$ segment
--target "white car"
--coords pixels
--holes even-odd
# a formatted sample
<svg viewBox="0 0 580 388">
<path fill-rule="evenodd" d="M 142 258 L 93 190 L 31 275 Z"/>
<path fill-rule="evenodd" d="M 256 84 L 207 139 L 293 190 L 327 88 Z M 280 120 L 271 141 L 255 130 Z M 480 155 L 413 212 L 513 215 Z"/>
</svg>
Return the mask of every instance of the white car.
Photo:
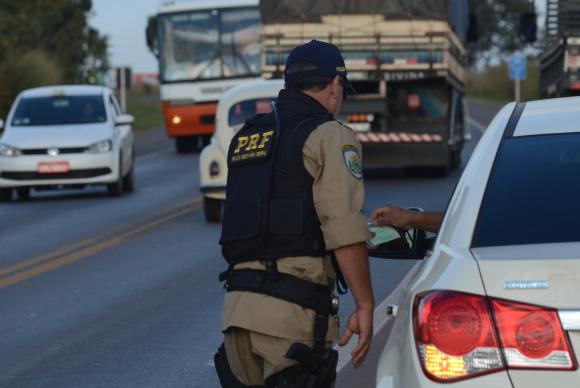
<svg viewBox="0 0 580 388">
<path fill-rule="evenodd" d="M 227 179 L 227 154 L 232 137 L 243 125 L 247 119 L 257 114 L 271 112 L 271 103 L 276 100 L 279 92 L 283 87 L 283 80 L 259 80 L 247 82 L 232 88 L 221 97 L 217 109 L 215 124 L 216 128 L 210 143 L 202 151 L 199 164 L 200 188 L 204 198 L 204 211 L 207 222 L 221 222 L 221 217 Z"/>
<path fill-rule="evenodd" d="M 378 363 L 376 386 L 380 388 L 431 388 L 447 386 L 457 388 L 580 388 L 580 371 L 578 365 L 580 344 L 580 97 L 507 104 L 497 115 L 484 133 L 455 190 L 433 248 L 409 276 L 390 310 L 395 313 L 391 332 Z M 388 250 L 379 250 L 372 255 L 390 256 Z"/>
<path fill-rule="evenodd" d="M 0 142 L 0 201 L 11 201 L 15 190 L 20 199 L 27 199 L 32 188 L 39 190 L 105 184 L 111 196 L 119 196 L 125 191 L 133 191 L 134 139 L 132 129 L 133 117 L 122 112 L 114 95 L 108 88 L 97 86 L 56 86 L 31 89 L 21 92 L 10 110 Z"/>
</svg>

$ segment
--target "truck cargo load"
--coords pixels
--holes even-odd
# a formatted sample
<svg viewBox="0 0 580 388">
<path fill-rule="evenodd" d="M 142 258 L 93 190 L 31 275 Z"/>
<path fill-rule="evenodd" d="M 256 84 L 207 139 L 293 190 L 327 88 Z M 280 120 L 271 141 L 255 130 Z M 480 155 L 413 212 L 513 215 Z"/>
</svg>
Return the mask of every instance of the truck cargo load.
<svg viewBox="0 0 580 388">
<path fill-rule="evenodd" d="M 412 167 L 427 167 L 437 169 L 444 175 L 459 164 L 460 153 L 465 139 L 463 86 L 465 74 L 466 52 L 464 41 L 469 23 L 468 4 L 466 0 L 356 1 L 352 0 L 322 1 L 291 0 L 272 1 L 262 0 L 260 6 L 262 24 L 262 77 L 267 78 L 282 78 L 287 57 L 292 48 L 315 38 L 338 45 L 342 53 L 348 72 L 348 76 L 359 94 L 347 100 L 343 106 L 341 120 L 355 130 L 357 138 L 363 144 L 364 164 L 366 169 Z"/>
</svg>

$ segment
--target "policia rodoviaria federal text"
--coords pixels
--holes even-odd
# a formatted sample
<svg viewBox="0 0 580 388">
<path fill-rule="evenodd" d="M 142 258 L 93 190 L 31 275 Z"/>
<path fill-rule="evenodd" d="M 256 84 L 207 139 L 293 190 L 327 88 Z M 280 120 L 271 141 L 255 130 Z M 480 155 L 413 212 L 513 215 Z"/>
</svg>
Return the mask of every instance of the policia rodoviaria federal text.
<svg viewBox="0 0 580 388">
<path fill-rule="evenodd" d="M 342 56 L 336 46 L 321 41 L 312 41 L 292 50 L 286 62 L 285 87 L 280 93 L 271 113 L 250 118 L 233 139 L 228 154 L 229 173 L 220 244 L 230 268 L 219 276 L 226 289 L 223 323 L 224 342 L 214 359 L 222 387 L 333 387 L 336 376 L 337 353 L 331 346 L 338 337 L 338 301 L 332 293 L 337 276 L 349 285 L 356 303 L 356 309 L 350 316 L 339 344 L 344 345 L 357 333 L 359 341 L 352 353 L 352 361 L 358 367 L 364 360 L 371 344 L 374 301 L 371 287 L 365 241 L 372 237 L 362 212 L 363 192 L 361 148 L 352 131 L 335 120 L 348 93 L 353 93 Z"/>
</svg>

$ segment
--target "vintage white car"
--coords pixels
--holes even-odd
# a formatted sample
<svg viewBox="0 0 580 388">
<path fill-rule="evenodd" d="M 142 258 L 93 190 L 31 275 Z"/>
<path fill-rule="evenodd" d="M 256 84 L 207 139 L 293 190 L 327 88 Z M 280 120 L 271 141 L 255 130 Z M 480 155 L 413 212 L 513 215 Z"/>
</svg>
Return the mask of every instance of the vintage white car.
<svg viewBox="0 0 580 388">
<path fill-rule="evenodd" d="M 271 103 L 276 100 L 278 93 L 283 87 L 283 80 L 259 80 L 245 83 L 232 88 L 223 95 L 219 102 L 216 115 L 216 128 L 210 143 L 202 151 L 199 164 L 200 188 L 204 198 L 204 212 L 207 222 L 220 222 L 227 181 L 227 154 L 232 137 L 243 125 L 247 119 L 257 114 L 271 112 L 272 107 Z"/>
<path fill-rule="evenodd" d="M 493 119 L 476 148 L 454 192 L 433 248 L 401 285 L 388 310 L 394 318 L 391 332 L 378 363 L 376 382 L 377 388 L 432 388 L 446 386 L 460 388 L 571 388 L 580 386 L 578 363 L 580 349 L 580 96 L 507 105 Z M 388 246 L 381 254 L 388 256 Z"/>
<path fill-rule="evenodd" d="M 74 85 L 37 88 L 24 91 L 15 100 L 5 123 L 0 122 L 5 128 L 0 140 L 0 201 L 11 201 L 15 190 L 20 199 L 28 199 L 31 189 L 41 190 L 91 185 L 106 185 L 110 194 L 116 196 L 134 189 L 133 172 L 134 161 L 132 124 L 133 117 L 122 112 L 113 93 L 107 87 Z"/>
</svg>

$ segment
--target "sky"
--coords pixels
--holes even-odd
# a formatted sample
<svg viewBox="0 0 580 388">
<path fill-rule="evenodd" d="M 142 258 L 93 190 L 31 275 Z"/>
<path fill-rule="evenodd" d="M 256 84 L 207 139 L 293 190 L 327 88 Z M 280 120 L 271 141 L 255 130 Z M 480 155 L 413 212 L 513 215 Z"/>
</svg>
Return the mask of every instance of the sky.
<svg viewBox="0 0 580 388">
<path fill-rule="evenodd" d="M 146 44 L 145 33 L 148 16 L 155 14 L 162 0 L 93 0 L 93 13 L 89 23 L 98 30 L 101 34 L 109 36 L 109 52 L 112 66 L 131 66 L 134 72 L 158 72 L 157 58 L 149 50 Z"/>
<path fill-rule="evenodd" d="M 93 15 L 90 20 L 91 25 L 98 29 L 103 34 L 109 36 L 110 53 L 111 65 L 116 66 L 131 66 L 134 72 L 158 72 L 157 60 L 147 47 L 145 37 L 145 30 L 148 16 L 154 14 L 163 0 L 93 0 Z M 545 14 L 546 0 L 535 0 L 539 24 L 543 25 Z"/>
</svg>

